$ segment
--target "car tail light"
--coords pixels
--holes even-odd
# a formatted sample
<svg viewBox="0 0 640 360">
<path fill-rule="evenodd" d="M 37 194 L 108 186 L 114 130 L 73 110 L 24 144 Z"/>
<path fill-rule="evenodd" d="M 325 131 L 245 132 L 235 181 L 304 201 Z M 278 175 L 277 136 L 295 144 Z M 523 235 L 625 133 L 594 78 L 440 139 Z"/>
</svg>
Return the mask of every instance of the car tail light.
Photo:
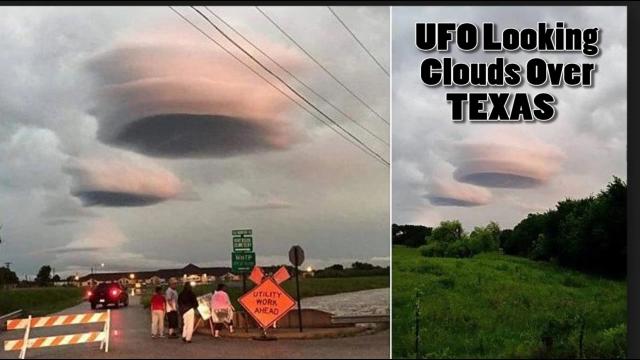
<svg viewBox="0 0 640 360">
<path fill-rule="evenodd" d="M 92 291 L 87 291 L 87 297 L 91 297 L 93 295 Z"/>
<path fill-rule="evenodd" d="M 114 297 L 116 297 L 120 294 L 120 290 L 116 289 L 112 289 L 111 291 L 111 295 Z"/>
</svg>

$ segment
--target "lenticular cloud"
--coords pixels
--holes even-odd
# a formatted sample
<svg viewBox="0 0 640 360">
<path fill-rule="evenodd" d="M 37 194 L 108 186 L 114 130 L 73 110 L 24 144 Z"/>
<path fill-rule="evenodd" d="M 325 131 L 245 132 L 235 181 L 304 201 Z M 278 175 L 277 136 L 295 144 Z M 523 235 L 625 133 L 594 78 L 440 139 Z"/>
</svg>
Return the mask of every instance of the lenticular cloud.
<svg viewBox="0 0 640 360">
<path fill-rule="evenodd" d="M 175 35 L 146 36 L 134 43 L 119 44 L 96 56 L 90 61 L 89 68 L 98 80 L 99 89 L 94 96 L 93 112 L 99 122 L 98 137 L 102 142 L 151 156 L 166 158 L 215 158 L 266 151 L 287 149 L 297 141 L 296 130 L 283 115 L 292 107 L 289 100 L 226 54 L 196 34 L 187 33 Z M 289 68 L 296 69 L 296 61 L 288 52 L 275 48 L 271 50 Z"/>
<path fill-rule="evenodd" d="M 424 196 L 432 205 L 439 206 L 446 206 L 469 207 L 479 206 L 488 204 L 491 198 L 491 194 L 487 189 L 472 185 L 450 181 L 448 182 L 436 180 L 430 185 L 428 194 Z"/>
<path fill-rule="evenodd" d="M 558 171 L 564 156 L 560 150 L 554 146 L 536 140 L 529 137 L 519 136 L 512 134 L 505 136 L 495 134 L 483 140 L 469 140 L 458 145 L 456 156 L 453 163 L 456 167 L 454 178 L 461 182 L 480 186 L 496 188 L 530 188 L 542 185 L 548 182 L 553 175 Z"/>
<path fill-rule="evenodd" d="M 179 179 L 172 173 L 154 164 L 129 161 L 120 158 L 98 159 L 78 159 L 64 169 L 72 178 L 72 194 L 81 200 L 84 206 L 128 207 L 153 205 L 176 197 L 182 192 L 182 185 Z"/>
</svg>

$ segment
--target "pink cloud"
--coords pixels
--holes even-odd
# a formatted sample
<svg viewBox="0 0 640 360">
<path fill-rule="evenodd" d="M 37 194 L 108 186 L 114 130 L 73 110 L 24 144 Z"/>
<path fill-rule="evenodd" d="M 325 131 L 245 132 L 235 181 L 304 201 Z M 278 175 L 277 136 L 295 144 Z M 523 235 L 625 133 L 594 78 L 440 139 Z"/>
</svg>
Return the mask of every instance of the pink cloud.
<svg viewBox="0 0 640 360">
<path fill-rule="evenodd" d="M 122 156 L 112 156 L 108 158 L 86 158 L 75 160 L 65 168 L 66 172 L 72 176 L 72 194 L 80 198 L 85 206 L 99 205 L 104 206 L 141 206 L 154 204 L 177 197 L 183 191 L 183 184 L 173 173 L 149 161 L 145 161 L 141 158 L 129 159 Z"/>
<path fill-rule="evenodd" d="M 481 186 L 503 188 L 527 188 L 539 186 L 548 182 L 559 170 L 565 156 L 558 147 L 543 142 L 531 136 L 518 132 L 491 132 L 482 137 L 470 138 L 458 144 L 452 163 L 456 168 L 454 178 L 458 181 Z"/>
<path fill-rule="evenodd" d="M 299 129 L 285 115 L 295 105 L 288 99 L 198 34 L 191 32 L 178 33 L 145 34 L 132 41 L 117 43 L 110 49 L 95 56 L 89 63 L 89 68 L 96 76 L 99 88 L 94 95 L 93 113 L 99 119 L 98 138 L 105 143 L 131 149 L 151 156 L 171 158 L 225 157 L 247 153 L 287 149 L 300 139 Z M 300 62 L 289 51 L 269 44 L 270 51 L 288 68 L 296 68 Z"/>
<path fill-rule="evenodd" d="M 434 205 L 439 206 L 453 206 L 468 207 L 484 205 L 488 204 L 491 198 L 491 193 L 486 189 L 482 187 L 451 181 L 435 180 L 431 185 L 428 194 L 424 196 Z"/>
</svg>

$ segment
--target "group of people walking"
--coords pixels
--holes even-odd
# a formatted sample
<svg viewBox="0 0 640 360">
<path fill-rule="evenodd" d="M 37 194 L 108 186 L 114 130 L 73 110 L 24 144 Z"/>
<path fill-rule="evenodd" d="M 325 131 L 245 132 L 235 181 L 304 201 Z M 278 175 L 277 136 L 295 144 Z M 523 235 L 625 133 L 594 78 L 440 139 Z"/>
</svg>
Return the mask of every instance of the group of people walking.
<svg viewBox="0 0 640 360">
<path fill-rule="evenodd" d="M 179 294 L 177 290 L 178 280 L 172 277 L 169 281 L 169 286 L 163 296 L 161 287 L 156 287 L 155 292 L 151 299 L 151 333 L 153 338 L 159 338 L 164 337 L 164 324 L 166 315 L 168 326 L 168 338 L 178 338 L 179 320 L 179 313 L 182 319 L 182 326 L 181 337 L 184 343 L 191 343 L 198 311 L 199 303 L 190 283 L 186 282 Z M 226 291 L 225 284 L 218 284 L 216 289 L 212 294 L 210 303 L 211 315 L 209 319 L 211 334 L 216 338 L 220 337 L 220 330 L 226 327 L 233 334 L 233 314 L 235 310 Z"/>
</svg>

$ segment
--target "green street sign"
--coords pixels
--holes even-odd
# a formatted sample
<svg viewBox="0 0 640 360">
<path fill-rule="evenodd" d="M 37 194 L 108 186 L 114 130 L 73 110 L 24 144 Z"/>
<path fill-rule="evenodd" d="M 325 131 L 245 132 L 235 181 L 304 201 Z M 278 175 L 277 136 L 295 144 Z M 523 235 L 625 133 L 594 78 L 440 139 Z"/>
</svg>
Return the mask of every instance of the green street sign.
<svg viewBox="0 0 640 360">
<path fill-rule="evenodd" d="M 239 230 L 232 230 L 232 236 L 251 236 L 252 234 L 252 229 L 243 229 Z"/>
<path fill-rule="evenodd" d="M 232 272 L 237 273 L 243 273 L 251 271 L 255 265 L 255 252 L 232 252 Z"/>
<path fill-rule="evenodd" d="M 246 237 L 242 236 L 240 237 L 233 237 L 233 251 L 236 252 L 252 252 L 253 250 L 253 239 L 250 235 Z"/>
</svg>

